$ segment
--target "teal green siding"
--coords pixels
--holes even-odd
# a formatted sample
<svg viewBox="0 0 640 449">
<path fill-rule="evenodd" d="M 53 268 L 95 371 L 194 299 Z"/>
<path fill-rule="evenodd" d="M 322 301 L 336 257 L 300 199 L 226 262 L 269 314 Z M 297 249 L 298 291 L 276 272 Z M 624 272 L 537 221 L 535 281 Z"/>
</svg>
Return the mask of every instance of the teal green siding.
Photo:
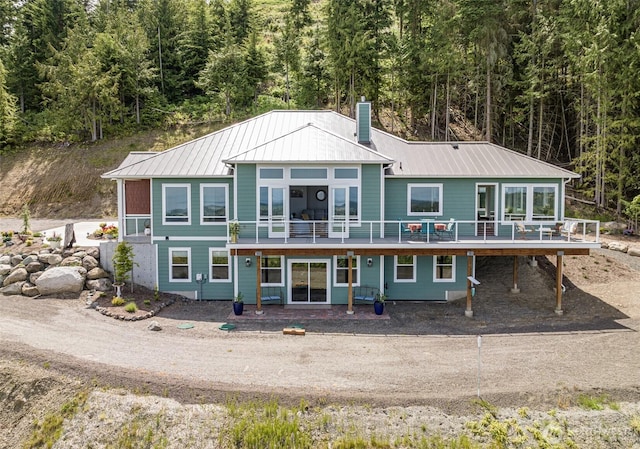
<svg viewBox="0 0 640 449">
<path fill-rule="evenodd" d="M 234 201 L 233 182 L 232 178 L 216 179 L 153 179 L 152 184 L 153 197 L 152 200 L 152 206 L 154 214 L 152 227 L 154 236 L 159 237 L 165 236 L 170 237 L 226 237 L 227 233 L 227 227 L 225 223 L 221 223 L 200 225 L 200 184 L 228 184 L 228 194 L 227 215 L 233 218 L 233 205 Z M 190 185 L 190 203 L 191 211 L 190 224 L 181 224 L 163 225 L 163 188 L 163 184 L 186 184 Z"/>
<path fill-rule="evenodd" d="M 357 138 L 358 142 L 365 143 L 370 142 L 371 126 L 371 104 L 366 102 L 364 103 L 357 103 Z"/>
</svg>

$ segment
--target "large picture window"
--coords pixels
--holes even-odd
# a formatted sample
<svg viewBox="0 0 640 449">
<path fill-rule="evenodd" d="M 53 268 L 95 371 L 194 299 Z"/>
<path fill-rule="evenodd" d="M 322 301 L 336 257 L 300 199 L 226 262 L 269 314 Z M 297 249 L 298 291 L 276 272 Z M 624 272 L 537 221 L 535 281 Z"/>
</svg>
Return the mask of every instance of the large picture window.
<svg viewBox="0 0 640 449">
<path fill-rule="evenodd" d="M 446 256 L 434 256 L 433 259 L 434 268 L 433 281 L 436 282 L 455 282 L 455 256 L 448 255 Z"/>
<path fill-rule="evenodd" d="M 395 256 L 394 261 L 394 282 L 416 282 L 416 256 L 406 255 L 402 255 L 400 256 Z"/>
<path fill-rule="evenodd" d="M 190 218 L 191 214 L 190 207 L 190 184 L 163 184 L 163 224 L 190 224 Z"/>
<path fill-rule="evenodd" d="M 348 286 L 348 276 L 349 260 L 348 256 L 334 256 L 334 282 L 335 286 Z M 359 276 L 360 256 L 354 256 L 352 259 L 352 286 L 359 286 Z"/>
<path fill-rule="evenodd" d="M 509 221 L 513 220 L 520 221 L 557 221 L 559 216 L 558 211 L 558 196 L 557 194 L 558 186 L 553 184 L 546 184 L 544 185 L 504 185 L 502 189 L 502 202 L 503 220 Z"/>
<path fill-rule="evenodd" d="M 227 221 L 228 187 L 226 184 L 203 184 L 200 189 L 201 205 L 201 221 L 203 224 L 218 223 L 224 223 Z"/>
<path fill-rule="evenodd" d="M 230 260 L 229 253 L 227 250 L 219 248 L 210 248 L 210 274 L 209 276 L 210 282 L 230 282 L 231 280 Z"/>
<path fill-rule="evenodd" d="M 190 266 L 191 256 L 191 252 L 190 248 L 169 248 L 169 280 L 172 282 L 191 282 L 191 271 Z"/>
<path fill-rule="evenodd" d="M 437 216 L 442 215 L 443 189 L 442 184 L 409 184 L 407 192 L 407 214 L 410 216 Z"/>
<path fill-rule="evenodd" d="M 261 286 L 284 286 L 283 278 L 284 280 L 283 271 L 283 256 L 263 256 L 261 260 Z"/>
</svg>

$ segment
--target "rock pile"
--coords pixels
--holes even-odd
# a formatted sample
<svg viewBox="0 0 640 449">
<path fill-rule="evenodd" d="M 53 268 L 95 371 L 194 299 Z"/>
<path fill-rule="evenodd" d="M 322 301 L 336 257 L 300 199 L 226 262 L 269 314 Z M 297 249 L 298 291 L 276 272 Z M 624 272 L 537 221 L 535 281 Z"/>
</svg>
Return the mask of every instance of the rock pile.
<svg viewBox="0 0 640 449">
<path fill-rule="evenodd" d="M 43 295 L 59 295 L 80 293 L 83 289 L 98 291 L 108 291 L 112 289 L 112 285 L 109 273 L 100 266 L 100 252 L 98 247 L 89 247 L 60 250 L 47 248 L 24 254 L 10 254 L 0 255 L 0 294 L 9 295 L 21 295 L 32 297 Z"/>
</svg>

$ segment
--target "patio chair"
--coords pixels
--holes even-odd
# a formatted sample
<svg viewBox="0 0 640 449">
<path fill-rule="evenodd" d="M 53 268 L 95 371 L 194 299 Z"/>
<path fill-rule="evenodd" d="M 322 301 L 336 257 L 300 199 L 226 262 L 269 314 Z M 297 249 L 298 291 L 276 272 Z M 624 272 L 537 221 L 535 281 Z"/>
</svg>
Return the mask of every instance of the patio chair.
<svg viewBox="0 0 640 449">
<path fill-rule="evenodd" d="M 411 239 L 413 237 L 413 233 L 412 232 L 406 224 L 404 223 L 403 222 L 401 218 L 398 218 L 399 223 L 400 221 L 401 235 L 409 235 L 409 239 Z"/>
<path fill-rule="evenodd" d="M 448 238 L 453 239 L 454 237 L 454 233 L 455 219 L 451 218 L 449 222 L 447 223 L 446 227 L 442 232 L 447 235 Z"/>
<path fill-rule="evenodd" d="M 530 232 L 532 232 L 532 230 L 527 228 L 524 224 L 523 222 L 516 222 L 515 227 L 516 225 L 516 231 L 521 235 L 520 239 L 526 239 L 526 234 Z"/>
</svg>

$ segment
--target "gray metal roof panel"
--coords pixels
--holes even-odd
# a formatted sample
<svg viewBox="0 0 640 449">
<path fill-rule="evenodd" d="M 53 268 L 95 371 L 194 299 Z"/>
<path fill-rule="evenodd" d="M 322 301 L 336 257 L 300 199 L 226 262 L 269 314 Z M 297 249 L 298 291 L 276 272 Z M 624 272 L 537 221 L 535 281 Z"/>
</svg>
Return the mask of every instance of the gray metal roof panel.
<svg viewBox="0 0 640 449">
<path fill-rule="evenodd" d="M 395 176 L 412 177 L 517 177 L 576 178 L 580 175 L 488 142 L 456 142 L 457 150 L 452 142 L 409 142 L 373 127 L 370 145 L 360 145 L 355 140 L 356 121 L 333 111 L 320 111 L 271 111 L 159 153 L 133 153 L 123 161 L 118 168 L 104 174 L 104 178 L 201 177 L 229 176 L 230 171 L 225 162 L 339 162 L 374 162 L 387 163 L 395 161 L 388 173 Z"/>
</svg>

